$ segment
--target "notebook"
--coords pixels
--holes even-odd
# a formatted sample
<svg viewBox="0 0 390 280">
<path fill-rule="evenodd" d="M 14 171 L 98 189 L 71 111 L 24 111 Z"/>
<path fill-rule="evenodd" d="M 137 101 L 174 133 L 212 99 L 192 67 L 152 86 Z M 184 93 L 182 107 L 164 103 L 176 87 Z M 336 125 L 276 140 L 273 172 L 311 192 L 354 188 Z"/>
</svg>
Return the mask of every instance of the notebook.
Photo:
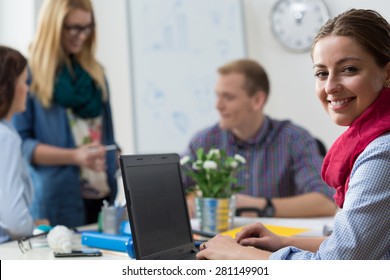
<svg viewBox="0 0 390 280">
<path fill-rule="evenodd" d="M 137 260 L 150 260 L 159 259 L 163 260 L 190 259 L 195 259 L 196 251 L 192 234 L 190 220 L 188 214 L 184 188 L 182 182 L 180 162 L 180 158 L 178 154 L 155 154 L 153 155 L 126 155 L 120 156 L 120 165 L 131 229 L 135 254 Z"/>
</svg>

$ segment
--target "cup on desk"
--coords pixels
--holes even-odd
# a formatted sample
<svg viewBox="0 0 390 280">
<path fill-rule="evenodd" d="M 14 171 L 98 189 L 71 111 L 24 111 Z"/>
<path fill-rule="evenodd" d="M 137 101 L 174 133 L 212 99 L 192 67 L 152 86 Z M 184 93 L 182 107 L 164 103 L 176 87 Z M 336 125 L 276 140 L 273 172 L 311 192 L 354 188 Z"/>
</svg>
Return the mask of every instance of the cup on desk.
<svg viewBox="0 0 390 280">
<path fill-rule="evenodd" d="M 120 207 L 104 205 L 101 210 L 102 228 L 102 232 L 112 234 L 118 234 L 119 227 L 120 221 L 120 215 L 119 211 L 121 211 Z"/>
</svg>

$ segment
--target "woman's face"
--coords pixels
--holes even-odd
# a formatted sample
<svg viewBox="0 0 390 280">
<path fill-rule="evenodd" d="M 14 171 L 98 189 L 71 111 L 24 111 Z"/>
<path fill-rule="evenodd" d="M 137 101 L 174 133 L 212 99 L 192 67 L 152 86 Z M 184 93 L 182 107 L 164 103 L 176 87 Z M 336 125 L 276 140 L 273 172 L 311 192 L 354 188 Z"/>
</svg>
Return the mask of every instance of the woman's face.
<svg viewBox="0 0 390 280">
<path fill-rule="evenodd" d="M 373 56 L 362 48 L 356 41 L 347 37 L 330 35 L 319 40 L 315 45 L 313 52 L 313 66 L 316 79 L 316 93 L 323 106 L 336 124 L 343 126 L 348 126 L 368 108 L 378 96 L 380 92 L 385 85 L 390 83 L 390 63 L 384 68 L 378 66 Z"/>
<path fill-rule="evenodd" d="M 76 9 L 71 11 L 65 19 L 64 22 L 62 34 L 62 44 L 64 51 L 68 54 L 78 54 L 82 49 L 86 40 L 87 40 L 93 31 L 94 27 L 94 24 L 92 20 L 92 13 L 81 9 Z"/>
<path fill-rule="evenodd" d="M 18 77 L 15 82 L 15 91 L 13 100 L 9 111 L 7 115 L 8 120 L 9 119 L 13 118 L 12 117 L 15 113 L 19 113 L 25 111 L 26 107 L 26 101 L 27 93 L 29 88 L 27 82 L 27 66 L 23 71 Z"/>
</svg>

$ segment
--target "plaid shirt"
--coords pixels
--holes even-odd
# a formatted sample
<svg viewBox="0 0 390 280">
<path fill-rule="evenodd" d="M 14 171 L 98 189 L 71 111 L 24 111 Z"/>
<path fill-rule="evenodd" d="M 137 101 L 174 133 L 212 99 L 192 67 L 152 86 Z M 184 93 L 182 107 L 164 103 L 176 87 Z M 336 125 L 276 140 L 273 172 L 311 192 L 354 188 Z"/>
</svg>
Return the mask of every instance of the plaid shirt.
<svg viewBox="0 0 390 280">
<path fill-rule="evenodd" d="M 247 160 L 246 165 L 238 174 L 238 185 L 246 187 L 242 193 L 257 197 L 285 197 L 312 192 L 317 192 L 322 193 L 332 199 L 334 192 L 322 179 L 320 173 L 323 158 L 319 153 L 317 144 L 315 140 L 306 130 L 293 124 L 289 121 L 275 121 L 266 116 L 263 126 L 255 136 L 247 141 L 238 141 L 230 131 L 222 130 L 218 124 L 197 133 L 191 141 L 189 146 L 182 156 L 187 155 L 194 159 L 196 155 L 196 151 L 199 147 L 203 147 L 207 151 L 212 148 L 224 149 L 228 155 L 240 154 Z M 190 178 L 184 176 L 185 187 L 191 186 L 193 183 Z"/>
<path fill-rule="evenodd" d="M 390 199 L 390 133 L 387 133 L 370 143 L 357 159 L 352 170 L 348 190 L 346 194 L 344 205 L 342 210 L 337 213 L 335 217 L 333 232 L 321 245 L 318 251 L 315 253 L 304 251 L 294 247 L 287 247 L 279 250 L 272 254 L 270 259 L 315 259 L 354 260 L 383 259 L 390 260 L 390 217 L 389 213 Z"/>
</svg>

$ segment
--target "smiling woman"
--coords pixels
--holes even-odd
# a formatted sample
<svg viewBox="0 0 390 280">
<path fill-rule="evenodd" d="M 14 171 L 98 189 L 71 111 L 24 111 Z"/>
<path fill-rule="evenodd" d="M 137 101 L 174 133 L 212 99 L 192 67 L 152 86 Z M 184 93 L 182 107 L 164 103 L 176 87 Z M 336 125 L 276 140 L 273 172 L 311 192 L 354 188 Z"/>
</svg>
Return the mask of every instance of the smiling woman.
<svg viewBox="0 0 390 280">
<path fill-rule="evenodd" d="M 336 124 L 350 127 L 336 140 L 325 157 L 322 169 L 322 177 L 327 184 L 336 189 L 335 201 L 341 209 L 335 216 L 333 233 L 327 238 L 305 238 L 283 237 L 273 234 L 260 223 L 248 226 L 238 233 L 235 240 L 220 235 L 208 241 L 206 247 L 196 256 L 200 259 L 319 259 L 347 259 L 351 260 L 366 259 L 390 259 L 390 219 L 388 213 L 390 205 L 390 79 L 390 25 L 380 14 L 371 10 L 358 10 L 352 9 L 341 14 L 330 20 L 321 28 L 314 41 L 312 49 L 312 58 L 316 79 L 316 91 L 320 101 L 329 115 Z"/>
<path fill-rule="evenodd" d="M 324 38 L 317 43 L 313 53 L 314 69 L 316 78 L 316 89 L 318 97 L 326 110 L 337 125 L 348 126 L 370 106 L 378 96 L 384 84 L 384 81 L 389 74 L 389 68 L 379 68 L 375 60 L 370 59 L 370 54 L 356 44 L 354 40 L 348 37 L 334 36 L 329 36 Z M 335 56 L 328 56 L 333 46 L 338 46 L 337 51 Z"/>
<path fill-rule="evenodd" d="M 117 190 L 115 175 L 117 168 L 117 150 L 106 151 L 104 145 L 116 145 L 113 130 L 107 84 L 103 68 L 95 58 L 96 32 L 93 8 L 90 0 L 45 0 L 40 10 L 36 35 L 31 43 L 29 61 L 31 84 L 31 93 L 28 98 L 26 113 L 15 116 L 14 123 L 23 140 L 23 150 L 30 167 L 36 189 L 33 207 L 33 216 L 49 219 L 53 226 L 60 224 L 70 227 L 97 222 L 97 217 L 104 200 L 114 202 Z"/>
</svg>

